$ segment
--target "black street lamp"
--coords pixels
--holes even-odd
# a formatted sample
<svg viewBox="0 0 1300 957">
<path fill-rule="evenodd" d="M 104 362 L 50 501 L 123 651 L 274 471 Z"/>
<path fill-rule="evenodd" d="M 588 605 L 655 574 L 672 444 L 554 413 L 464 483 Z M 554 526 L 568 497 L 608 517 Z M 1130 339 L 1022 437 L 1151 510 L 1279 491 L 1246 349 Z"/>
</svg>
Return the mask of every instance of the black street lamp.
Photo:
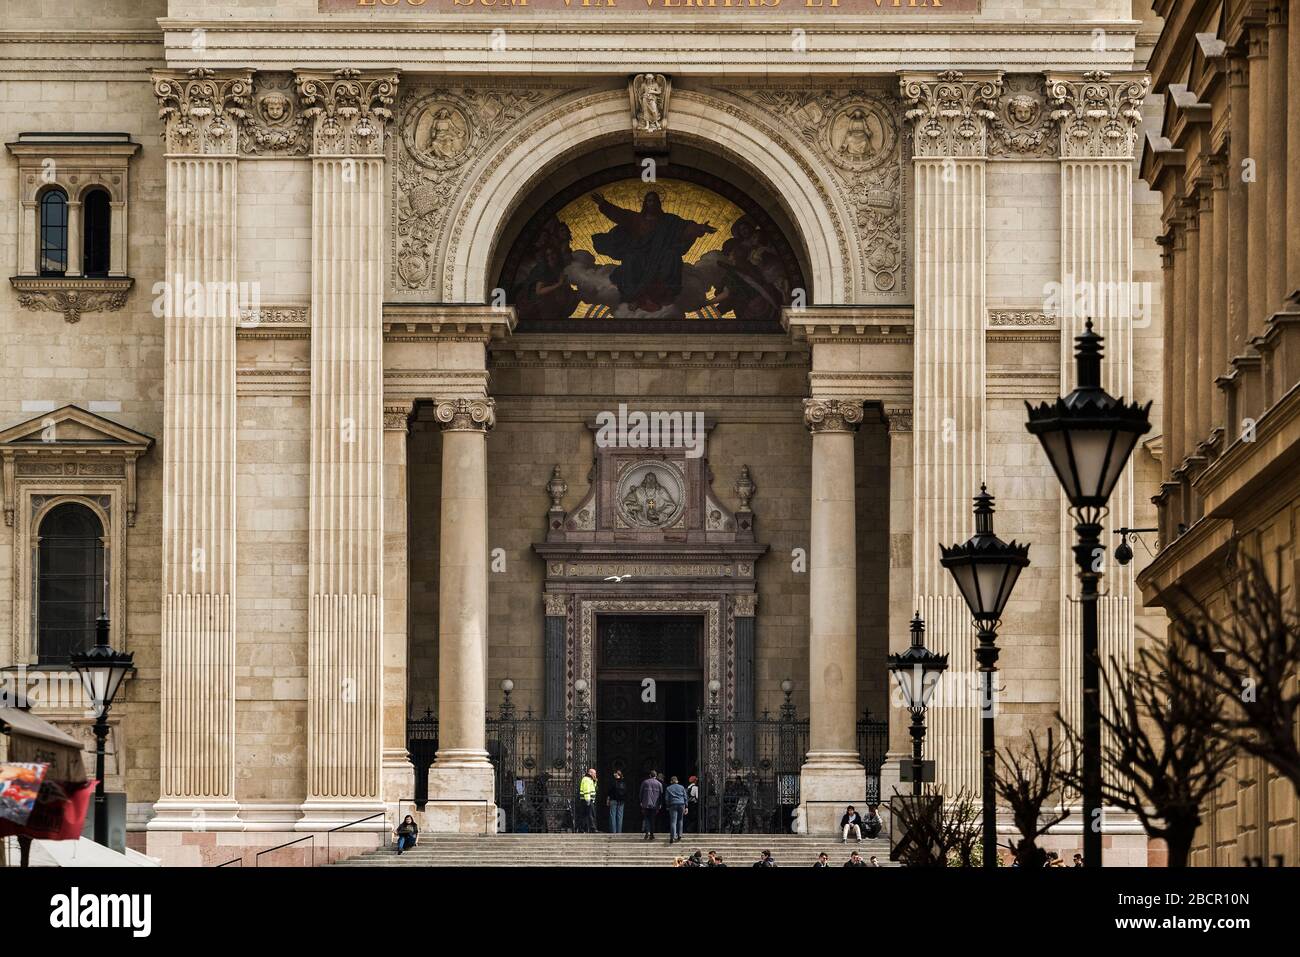
<svg viewBox="0 0 1300 957">
<path fill-rule="evenodd" d="M 975 655 L 982 678 L 982 782 L 983 814 L 983 867 L 990 868 L 997 864 L 996 797 L 994 782 L 994 675 L 999 652 L 996 643 L 996 632 L 1003 611 L 1021 571 L 1029 564 L 1028 545 L 1002 541 L 994 534 L 992 524 L 994 499 L 982 484 L 980 494 L 974 497 L 976 534 L 964 544 L 941 548 L 941 563 L 952 575 L 973 617 L 978 641 Z"/>
<path fill-rule="evenodd" d="M 125 676 L 133 669 L 133 653 L 116 652 L 109 644 L 109 620 L 102 612 L 96 622 L 96 644 L 90 651 L 71 655 L 70 664 L 77 672 L 96 715 L 93 731 L 96 739 L 96 787 L 94 801 L 94 841 L 108 847 L 107 808 L 105 786 L 105 743 L 109 732 L 108 715 L 115 697 Z"/>
<path fill-rule="evenodd" d="M 888 655 L 888 669 L 893 675 L 911 715 L 912 759 L 912 794 L 920 796 L 922 791 L 923 745 L 925 733 L 925 714 L 939 680 L 948 663 L 948 656 L 930 651 L 923 644 L 924 623 L 918 610 L 911 622 L 911 645 L 905 652 Z"/>
<path fill-rule="evenodd" d="M 1100 678 L 1097 599 L 1105 552 L 1100 542 L 1107 502 L 1140 437 L 1150 430 L 1150 402 L 1144 405 L 1113 398 L 1101 386 L 1101 337 L 1094 333 L 1089 319 L 1082 334 L 1076 338 L 1077 386 L 1069 395 L 1035 407 L 1026 402 L 1028 414 L 1027 430 L 1039 439 L 1070 503 L 1077 537 L 1074 552 L 1081 582 L 1082 639 L 1084 826 L 1083 855 L 1085 867 L 1099 867 L 1102 863 L 1102 808 Z"/>
</svg>

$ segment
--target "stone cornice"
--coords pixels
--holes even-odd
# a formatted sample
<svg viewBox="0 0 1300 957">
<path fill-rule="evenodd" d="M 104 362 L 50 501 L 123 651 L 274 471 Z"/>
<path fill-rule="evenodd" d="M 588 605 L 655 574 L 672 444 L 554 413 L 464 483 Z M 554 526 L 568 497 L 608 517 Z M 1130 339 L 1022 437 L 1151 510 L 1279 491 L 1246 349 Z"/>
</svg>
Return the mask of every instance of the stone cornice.
<svg viewBox="0 0 1300 957">
<path fill-rule="evenodd" d="M 383 305 L 383 328 L 385 339 L 411 338 L 486 342 L 510 337 L 517 324 L 513 307 L 498 307 L 470 304 L 414 304 L 389 302 Z"/>
<path fill-rule="evenodd" d="M 312 19 L 216 20 L 161 18 L 168 63 L 174 67 L 256 64 L 258 69 L 334 68 L 340 66 L 442 73 L 572 74 L 576 71 L 628 73 L 629 57 L 677 76 L 744 73 L 743 64 L 752 64 L 752 75 L 805 75 L 810 71 L 844 75 L 891 74 L 904 62 L 916 69 L 935 70 L 953 67 L 1029 71 L 1061 67 L 1132 69 L 1139 20 L 996 21 L 930 14 L 923 21 L 876 17 L 773 15 L 759 23 L 693 18 L 673 23 L 639 17 L 602 16 L 598 23 L 588 16 L 511 17 L 506 49 L 496 51 L 489 42 L 498 18 L 424 15 L 361 19 L 334 15 Z M 797 51 L 788 39 L 793 28 L 803 29 L 807 47 Z M 205 30 L 206 46 L 200 53 L 191 48 L 194 29 Z M 1095 50 L 1097 30 L 1108 36 L 1105 50 Z"/>
<path fill-rule="evenodd" d="M 782 323 L 794 341 L 814 344 L 829 342 L 861 342 L 906 344 L 911 342 L 914 319 L 912 308 L 828 307 L 810 307 L 801 310 L 785 309 L 782 314 Z"/>
<path fill-rule="evenodd" d="M 18 295 L 18 303 L 25 309 L 61 312 L 67 323 L 78 323 L 84 313 L 115 312 L 123 309 L 134 281 L 131 277 L 49 277 L 13 276 L 10 281 Z"/>
<path fill-rule="evenodd" d="M 533 333 L 513 336 L 490 346 L 490 364 L 493 368 L 576 367 L 596 368 L 627 365 L 642 368 L 808 368 L 811 355 L 805 346 L 794 344 L 785 336 L 745 337 L 743 344 L 733 337 L 718 335 L 665 336 L 661 335 L 575 333 L 570 335 Z"/>
</svg>

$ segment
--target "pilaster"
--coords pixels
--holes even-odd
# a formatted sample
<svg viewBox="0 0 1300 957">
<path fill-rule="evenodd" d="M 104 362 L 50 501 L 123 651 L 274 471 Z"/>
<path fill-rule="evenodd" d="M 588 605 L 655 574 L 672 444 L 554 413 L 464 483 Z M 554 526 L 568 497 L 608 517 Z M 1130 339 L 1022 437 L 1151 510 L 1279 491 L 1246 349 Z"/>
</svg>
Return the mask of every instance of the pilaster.
<svg viewBox="0 0 1300 957">
<path fill-rule="evenodd" d="M 249 72 L 196 69 L 185 73 L 158 71 L 153 74 L 154 92 L 159 101 L 166 155 L 165 329 L 162 558 L 160 795 L 150 830 L 239 830 L 235 792 L 234 729 L 235 673 L 235 332 L 238 319 L 236 239 L 237 125 L 252 86 Z"/>
<path fill-rule="evenodd" d="M 974 644 L 968 610 L 938 559 L 938 544 L 962 541 L 970 535 L 969 501 L 984 473 L 985 344 L 984 327 L 987 309 L 985 276 L 986 166 L 987 127 L 1002 86 L 1001 74 L 903 74 L 900 90 L 914 128 L 915 316 L 913 359 L 912 506 L 912 606 L 926 620 L 933 649 L 948 654 L 953 673 L 974 673 Z M 932 710 L 927 739 L 939 782 L 951 789 L 979 790 L 977 713 L 973 708 Z"/>
</svg>

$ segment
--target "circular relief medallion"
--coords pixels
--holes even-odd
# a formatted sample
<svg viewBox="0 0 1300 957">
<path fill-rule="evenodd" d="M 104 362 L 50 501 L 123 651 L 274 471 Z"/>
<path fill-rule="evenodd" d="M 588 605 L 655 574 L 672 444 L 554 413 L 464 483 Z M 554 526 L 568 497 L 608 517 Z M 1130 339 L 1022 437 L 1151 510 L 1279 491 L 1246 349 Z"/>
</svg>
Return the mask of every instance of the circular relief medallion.
<svg viewBox="0 0 1300 957">
<path fill-rule="evenodd" d="M 829 121 L 823 126 L 820 136 L 821 146 L 830 160 L 843 169 L 859 171 L 878 166 L 893 156 L 897 136 L 893 122 L 887 110 L 878 102 L 866 99 L 852 99 L 843 103 L 832 112 Z"/>
<path fill-rule="evenodd" d="M 404 119 L 402 134 L 410 155 L 423 165 L 440 169 L 448 169 L 461 165 L 472 152 L 474 134 L 467 107 L 450 97 L 436 95 L 419 102 L 407 111 Z"/>
<path fill-rule="evenodd" d="M 618 514 L 630 527 L 665 528 L 674 524 L 683 513 L 685 504 L 685 488 L 681 477 L 673 470 L 660 462 L 648 462 L 631 467 L 621 476 L 616 489 Z"/>
</svg>

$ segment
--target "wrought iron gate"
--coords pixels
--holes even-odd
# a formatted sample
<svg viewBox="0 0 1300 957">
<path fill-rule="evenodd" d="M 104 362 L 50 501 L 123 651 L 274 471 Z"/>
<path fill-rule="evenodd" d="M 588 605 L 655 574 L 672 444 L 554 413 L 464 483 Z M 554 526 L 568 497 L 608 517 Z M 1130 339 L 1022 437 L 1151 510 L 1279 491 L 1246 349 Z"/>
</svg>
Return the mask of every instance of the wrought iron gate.
<svg viewBox="0 0 1300 957">
<path fill-rule="evenodd" d="M 575 806 L 580 778 L 593 761 L 592 724 L 589 710 L 581 705 L 573 720 L 537 717 L 530 709 L 519 716 L 507 695 L 497 716 L 487 718 L 487 749 L 494 768 L 496 804 L 504 816 L 502 831 L 515 833 L 568 831 L 575 827 Z"/>
</svg>

